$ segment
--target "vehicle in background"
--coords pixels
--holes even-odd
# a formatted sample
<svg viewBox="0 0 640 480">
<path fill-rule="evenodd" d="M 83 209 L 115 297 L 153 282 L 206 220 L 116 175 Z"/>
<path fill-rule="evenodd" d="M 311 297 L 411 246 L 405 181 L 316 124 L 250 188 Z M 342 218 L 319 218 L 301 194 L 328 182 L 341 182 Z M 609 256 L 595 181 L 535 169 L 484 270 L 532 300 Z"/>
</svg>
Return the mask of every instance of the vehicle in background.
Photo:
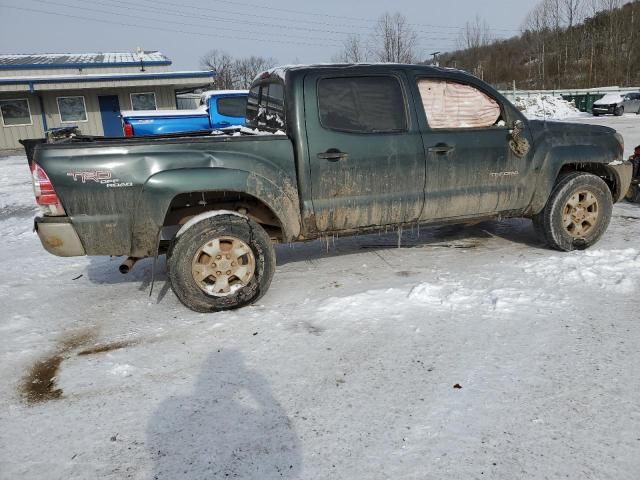
<svg viewBox="0 0 640 480">
<path fill-rule="evenodd" d="M 593 116 L 597 116 L 607 114 L 612 114 L 617 116 L 621 116 L 625 113 L 633 113 L 640 114 L 640 93 L 632 92 L 624 94 L 613 93 L 607 94 L 602 98 L 594 102 L 592 109 Z"/>
<path fill-rule="evenodd" d="M 256 302 L 268 289 L 276 267 L 274 244 L 370 232 L 411 225 L 476 222 L 492 218 L 531 217 L 534 227 L 550 247 L 566 251 L 594 246 L 608 227 L 614 203 L 623 199 L 631 181 L 632 164 L 623 159 L 623 137 L 614 130 L 603 126 L 530 120 L 489 85 L 463 71 L 415 65 L 376 64 L 281 67 L 259 75 L 250 89 L 246 114 L 248 127 L 141 138 L 109 138 L 74 135 L 24 141 L 38 203 L 43 214 L 35 219 L 35 228 L 45 249 L 58 256 L 107 255 L 131 257 L 120 266 L 125 274 L 137 259 L 166 253 L 168 279 L 178 298 L 193 311 L 208 312 L 236 308 Z"/>
<path fill-rule="evenodd" d="M 248 94 L 247 90 L 227 90 L 225 91 L 208 91 L 203 93 L 200 98 L 200 104 L 197 109 L 189 110 L 160 110 L 138 111 L 125 111 L 121 113 L 124 135 L 126 137 L 156 135 L 211 130 L 235 126 L 244 126 Z"/>
</svg>

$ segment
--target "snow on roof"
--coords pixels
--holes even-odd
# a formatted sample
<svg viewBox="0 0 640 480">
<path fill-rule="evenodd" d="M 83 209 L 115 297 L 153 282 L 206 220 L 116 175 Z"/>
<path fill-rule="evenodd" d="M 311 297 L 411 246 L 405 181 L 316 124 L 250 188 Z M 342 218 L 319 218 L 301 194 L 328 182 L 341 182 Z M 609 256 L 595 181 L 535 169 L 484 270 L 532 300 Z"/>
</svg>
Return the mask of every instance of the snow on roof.
<svg viewBox="0 0 640 480">
<path fill-rule="evenodd" d="M 211 77 L 215 75 L 212 71 L 199 71 L 181 71 L 159 72 L 108 73 L 88 74 L 70 74 L 48 75 L 16 76 L 0 77 L 0 84 L 43 83 L 54 83 L 83 82 L 90 81 L 130 79 L 130 80 L 141 79 L 141 80 L 158 78 Z"/>
<path fill-rule="evenodd" d="M 204 101 L 208 100 L 211 96 L 234 95 L 248 95 L 249 91 L 247 90 L 211 90 L 202 92 L 200 99 Z"/>
<path fill-rule="evenodd" d="M 83 67 L 92 67 L 135 64 L 143 63 L 150 64 L 170 65 L 172 63 L 165 55 L 158 51 L 141 51 L 139 52 L 116 52 L 94 53 L 84 53 L 74 54 L 70 53 L 50 54 L 0 54 L 0 69 L 64 68 Z"/>
</svg>

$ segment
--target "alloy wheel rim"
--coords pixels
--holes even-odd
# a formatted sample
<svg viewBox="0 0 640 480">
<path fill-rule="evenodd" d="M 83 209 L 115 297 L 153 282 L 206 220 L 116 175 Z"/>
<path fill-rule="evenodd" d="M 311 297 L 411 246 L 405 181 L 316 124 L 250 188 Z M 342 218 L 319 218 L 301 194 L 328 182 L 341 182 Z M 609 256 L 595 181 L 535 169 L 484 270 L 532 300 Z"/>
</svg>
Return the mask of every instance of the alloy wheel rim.
<svg viewBox="0 0 640 480">
<path fill-rule="evenodd" d="M 599 204 L 595 195 L 586 189 L 575 193 L 568 200 L 563 210 L 563 226 L 572 238 L 582 238 L 594 229 L 599 219 Z"/>
<path fill-rule="evenodd" d="M 229 236 L 214 238 L 201 246 L 194 255 L 192 262 L 192 276 L 199 288 L 208 295 L 222 297 L 231 295 L 249 284 L 255 275 L 255 257 L 250 247 L 243 240 Z"/>
</svg>

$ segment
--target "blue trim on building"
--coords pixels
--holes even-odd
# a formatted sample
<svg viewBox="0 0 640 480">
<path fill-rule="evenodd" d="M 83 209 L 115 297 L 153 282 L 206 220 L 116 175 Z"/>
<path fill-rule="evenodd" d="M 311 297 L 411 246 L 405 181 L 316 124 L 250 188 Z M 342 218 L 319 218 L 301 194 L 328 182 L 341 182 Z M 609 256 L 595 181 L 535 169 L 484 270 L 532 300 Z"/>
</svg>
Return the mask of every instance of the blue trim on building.
<svg viewBox="0 0 640 480">
<path fill-rule="evenodd" d="M 164 72 L 137 74 L 128 74 L 116 75 L 112 74 L 98 75 L 87 77 L 77 75 L 73 76 L 53 78 L 22 79 L 19 77 L 10 77 L 0 78 L 0 85 L 5 85 L 26 84 L 30 86 L 30 91 L 33 91 L 33 85 L 38 84 L 65 83 L 99 82 L 104 81 L 137 80 L 168 79 L 191 78 L 214 78 L 215 72 L 211 71 L 193 72 Z"/>
<path fill-rule="evenodd" d="M 49 63 L 16 64 L 0 65 L 0 70 L 11 70 L 34 69 L 62 69 L 66 68 L 70 69 L 91 68 L 103 68 L 127 66 L 128 67 L 141 65 L 140 61 L 136 61 L 132 62 L 112 62 L 76 63 L 63 63 L 59 64 Z M 157 60 L 155 61 L 147 61 L 141 62 L 145 66 L 169 66 L 173 64 L 170 60 L 161 61 Z"/>
</svg>

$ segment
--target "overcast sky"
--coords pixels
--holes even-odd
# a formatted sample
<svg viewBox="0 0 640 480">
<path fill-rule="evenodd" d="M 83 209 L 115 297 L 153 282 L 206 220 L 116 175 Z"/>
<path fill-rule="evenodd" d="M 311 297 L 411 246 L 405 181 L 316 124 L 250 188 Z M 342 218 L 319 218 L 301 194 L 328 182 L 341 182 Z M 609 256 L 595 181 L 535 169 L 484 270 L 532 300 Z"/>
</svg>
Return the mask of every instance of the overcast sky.
<svg viewBox="0 0 640 480">
<path fill-rule="evenodd" d="M 421 57 L 427 58 L 430 52 L 455 49 L 461 26 L 478 15 L 488 21 L 495 36 L 502 37 L 516 35 L 527 13 L 539 0 L 411 0 L 351 2 L 343 0 L 325 0 L 318 2 L 283 0 L 240 0 L 133 0 L 126 2 L 114 0 L 0 0 L 0 14 L 2 21 L 0 32 L 0 53 L 67 53 L 122 51 L 132 51 L 139 47 L 148 50 L 160 50 L 173 60 L 175 69 L 194 69 L 199 67 L 199 59 L 207 50 L 219 48 L 235 56 L 257 55 L 276 58 L 279 63 L 330 61 L 332 55 L 339 51 L 341 42 L 348 33 L 358 33 L 367 38 L 377 17 L 386 11 L 399 11 L 407 16 L 420 36 L 419 51 Z"/>
</svg>

